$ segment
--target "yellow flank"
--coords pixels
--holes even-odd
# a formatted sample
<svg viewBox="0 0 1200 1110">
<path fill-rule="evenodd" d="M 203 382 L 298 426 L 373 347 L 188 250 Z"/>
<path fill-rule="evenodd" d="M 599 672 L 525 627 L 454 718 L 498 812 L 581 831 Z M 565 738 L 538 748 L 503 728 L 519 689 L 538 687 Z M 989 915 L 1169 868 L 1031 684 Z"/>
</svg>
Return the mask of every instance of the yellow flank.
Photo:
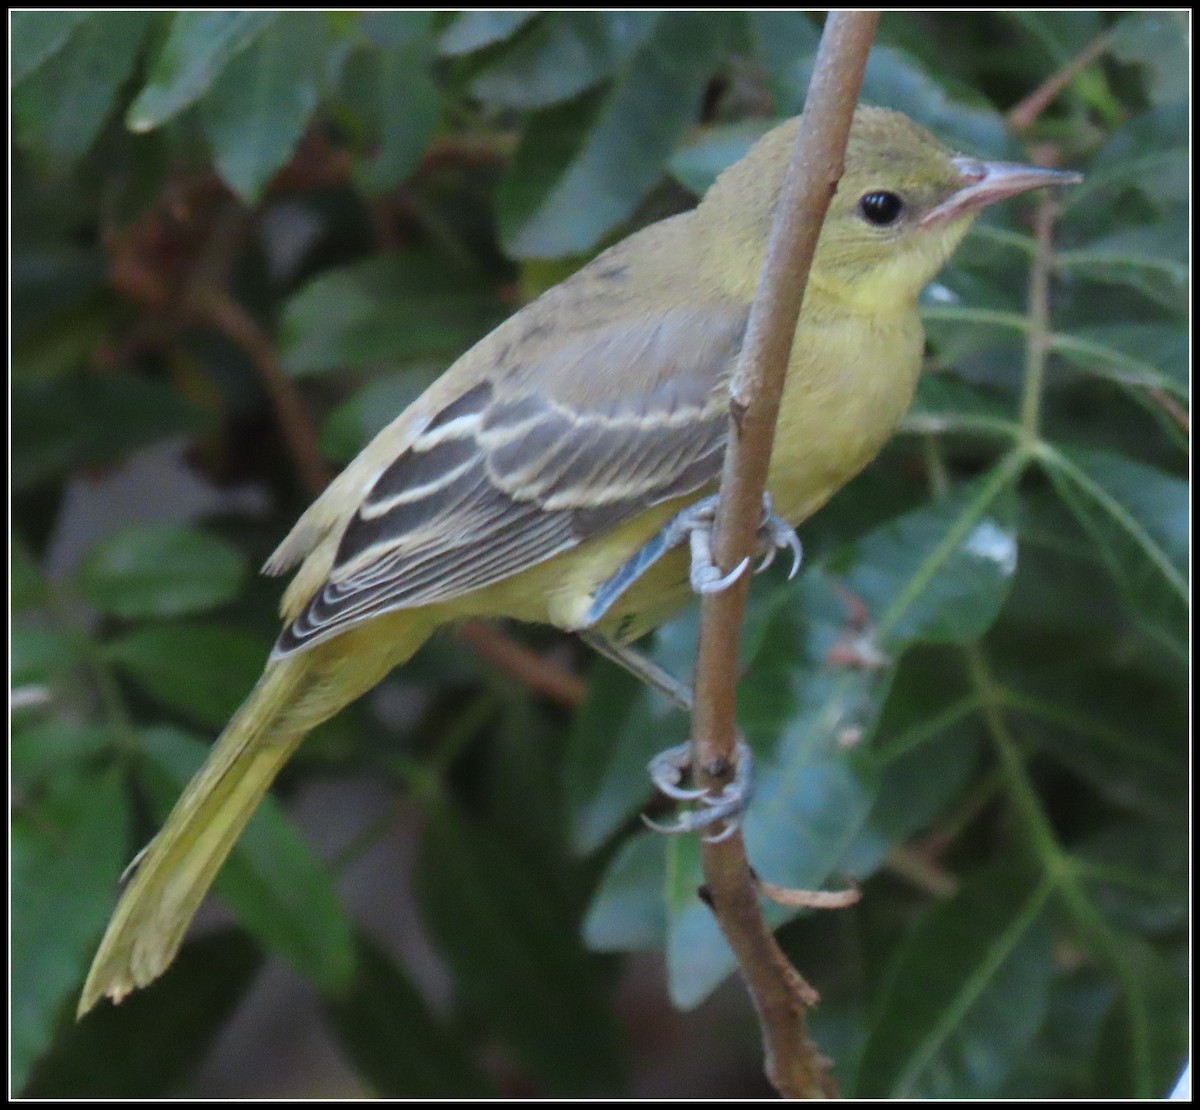
<svg viewBox="0 0 1200 1110">
<path fill-rule="evenodd" d="M 198 905 L 265 791 L 305 734 L 403 663 L 439 625 L 471 616 L 503 616 L 577 629 L 596 590 L 677 511 L 716 489 L 728 419 L 727 393 L 798 123 L 792 119 L 771 131 L 719 178 L 695 210 L 644 229 L 608 250 L 487 335 L 373 440 L 305 513 L 264 568 L 271 574 L 299 567 L 281 602 L 285 629 L 263 675 L 138 863 L 103 939 L 79 1003 L 80 1016 L 105 995 L 115 1000 L 159 976 L 172 961 Z M 775 511 L 795 526 L 874 458 L 911 401 L 924 345 L 916 300 L 984 204 L 1041 185 L 1067 183 L 1069 175 L 958 157 L 899 113 L 861 107 L 855 115 L 842 179 L 827 215 L 794 341 L 768 478 Z M 688 559 L 677 550 L 652 567 L 607 612 L 598 630 L 625 640 L 644 633 L 688 599 Z"/>
</svg>

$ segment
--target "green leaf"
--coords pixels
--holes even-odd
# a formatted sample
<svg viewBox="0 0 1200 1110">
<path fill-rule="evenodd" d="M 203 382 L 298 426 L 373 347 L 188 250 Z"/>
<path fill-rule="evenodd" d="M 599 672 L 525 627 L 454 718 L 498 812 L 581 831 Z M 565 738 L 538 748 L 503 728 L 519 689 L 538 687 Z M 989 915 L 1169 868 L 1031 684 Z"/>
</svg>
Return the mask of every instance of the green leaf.
<svg viewBox="0 0 1200 1110">
<path fill-rule="evenodd" d="M 111 112 L 117 92 L 132 71 L 155 13 L 147 11 L 108 11 L 79 25 L 64 46 L 14 91 L 12 105 L 14 124 L 24 144 L 40 146 L 56 161 L 69 163 L 86 153 Z"/>
<path fill-rule="evenodd" d="M 460 991 L 484 1013 L 489 1027 L 553 1092 L 581 1094 L 612 1089 L 618 1077 L 618 1035 L 600 977 L 597 958 L 581 947 L 575 916 L 545 884 L 529 854 L 514 854 L 490 830 L 440 806 L 428 819 L 418 864 L 417 881 L 423 916 L 439 950 L 452 967 Z"/>
<path fill-rule="evenodd" d="M 494 1095 L 494 1089 L 463 1048 L 462 1034 L 435 1017 L 423 996 L 396 962 L 361 932 L 357 938 L 357 972 L 346 993 L 325 999 L 325 1012 L 341 1047 L 378 1096 L 391 1099 L 480 1098 Z"/>
<path fill-rule="evenodd" d="M 49 628 L 26 622 L 15 624 L 10 633 L 10 684 L 12 688 L 29 685 L 47 684 L 71 670 L 77 663 L 78 649 L 71 636 L 57 628 Z"/>
<path fill-rule="evenodd" d="M 14 1089 L 22 1088 L 36 1060 L 44 1053 L 61 1010 L 73 1005 L 95 943 L 115 903 L 117 884 L 124 862 L 129 814 L 117 770 L 97 776 L 59 776 L 40 794 L 35 804 L 16 809 L 12 819 L 11 1008 L 11 1079 Z"/>
<path fill-rule="evenodd" d="M 431 35 L 436 18 L 436 12 L 415 10 L 369 10 L 358 13 L 358 27 L 371 43 L 381 48 L 398 47 L 412 44 Z"/>
<path fill-rule="evenodd" d="M 76 1101 L 83 1099 L 159 1099 L 176 1092 L 185 1093 L 184 1084 L 207 1056 L 253 982 L 261 961 L 256 945 L 232 929 L 188 943 L 161 979 L 150 989 L 135 992 L 119 1006 L 101 1005 L 81 1022 L 68 1025 L 35 1071 L 23 1095 L 28 1098 Z"/>
<path fill-rule="evenodd" d="M 1102 1022 L 1116 993 L 1111 980 L 1095 965 L 1084 966 L 1057 976 L 1052 984 L 1047 1011 L 1038 1037 L 1012 1075 L 999 1098 L 1086 1098 L 1100 1094 L 1093 1086 L 1093 1064 Z"/>
<path fill-rule="evenodd" d="M 1190 906 L 1188 888 L 1190 838 L 1185 823 L 1126 821 L 1102 830 L 1072 848 L 1072 854 L 1097 906 L 1116 927 L 1149 936 L 1161 935 L 1187 928 Z"/>
<path fill-rule="evenodd" d="M 595 895 L 584 922 L 584 937 L 589 947 L 599 952 L 625 952 L 654 950 L 663 944 L 667 930 L 667 914 L 664 900 L 666 843 L 662 838 L 642 835 L 631 838 L 622 845 L 607 868 L 601 885 Z"/>
<path fill-rule="evenodd" d="M 1016 534 L 1008 495 L 1016 476 L 1016 461 L 1010 456 L 984 476 L 925 506 L 885 524 L 830 561 L 830 570 L 843 572 L 850 591 L 865 603 L 875 622 L 874 632 L 885 652 L 909 642 L 942 643 L 972 642 L 991 627 L 1007 595 L 1017 564 Z"/>
<path fill-rule="evenodd" d="M 635 808 L 649 799 L 652 789 L 646 770 L 647 761 L 660 750 L 688 739 L 689 718 L 659 694 L 647 692 L 638 679 L 607 661 L 598 661 L 591 671 L 587 700 L 573 719 L 565 765 L 567 805 L 572 815 L 572 842 L 580 853 L 595 850 L 630 817 Z"/>
<path fill-rule="evenodd" d="M 500 305 L 489 286 L 478 276 L 463 272 L 432 255 L 416 251 L 385 255 L 319 276 L 291 298 L 285 305 L 281 333 L 283 367 L 289 375 L 300 376 L 346 367 L 362 368 L 395 360 L 457 355 L 500 321 Z"/>
<path fill-rule="evenodd" d="M 1063 645 L 1053 644 L 1048 655 L 1034 653 L 1027 644 L 1017 647 L 1018 659 L 1008 659 L 1005 671 L 1015 688 L 1008 700 L 1025 735 L 1046 758 L 1069 770 L 1104 798 L 1121 807 L 1160 820 L 1182 813 L 1186 806 L 1187 721 L 1177 710 L 1178 700 L 1168 684 L 1150 681 L 1146 676 L 1097 666 L 1072 677 L 1050 668 Z M 1035 674 L 1039 666 L 1046 677 Z"/>
<path fill-rule="evenodd" d="M 107 314 L 97 311 L 98 295 L 105 281 L 106 261 L 96 248 L 21 236 L 15 225 L 10 267 L 13 315 L 14 375 L 28 376 L 81 369 L 86 363 L 86 357 L 102 337 L 101 328 L 107 324 Z M 68 320 L 69 330 L 83 332 L 83 342 L 74 336 L 62 336 Z"/>
<path fill-rule="evenodd" d="M 1025 876 L 993 869 L 971 877 L 950 901 L 934 908 L 913 930 L 893 958 L 888 983 L 877 1006 L 863 1054 L 855 1095 L 862 1098 L 985 1098 L 995 1094 L 1018 1065 L 1040 1025 L 1054 971 L 1050 939 L 1042 919 L 1049 888 L 1030 884 Z"/>
<path fill-rule="evenodd" d="M 801 110 L 807 89 L 807 74 L 820 41 L 820 28 L 807 12 L 777 9 L 748 12 L 749 25 L 754 53 L 766 68 L 768 84 L 775 101 L 776 112 L 782 116 L 796 114 Z"/>
<path fill-rule="evenodd" d="M 1131 117 L 1096 154 L 1086 172 L 1084 182 L 1063 193 L 1064 227 L 1091 220 L 1093 208 L 1110 206 L 1123 190 L 1136 190 L 1157 206 L 1186 204 L 1189 198 L 1188 105 L 1184 102 L 1171 102 L 1144 114 Z"/>
<path fill-rule="evenodd" d="M 1029 37 L 1033 46 L 1040 48 L 1046 62 L 1054 67 L 1063 66 L 1070 62 L 1101 33 L 1100 14 L 1096 11 L 1051 12 L 1043 10 L 1006 12 L 1006 17 L 1016 23 Z"/>
<path fill-rule="evenodd" d="M 204 424 L 204 415 L 167 384 L 126 375 L 98 376 L 86 375 L 45 381 L 13 381 L 11 388 L 13 441 L 11 483 L 16 490 L 29 488 L 76 468 L 110 462 L 135 449 L 171 436 L 192 433 Z"/>
<path fill-rule="evenodd" d="M 460 13 L 455 21 L 442 35 L 439 42 L 439 53 L 452 56 L 470 53 L 509 38 L 520 28 L 538 15 L 537 11 L 500 10 L 496 11 L 475 10 Z"/>
<path fill-rule="evenodd" d="M 272 12 L 237 11 L 185 11 L 176 15 L 167 37 L 152 66 L 149 80 L 128 111 L 125 122 L 133 132 L 149 131 L 171 118 L 204 96 L 226 65 L 253 42 L 278 15 Z"/>
<path fill-rule="evenodd" d="M 651 34 L 662 13 L 646 11 L 550 11 L 470 83 L 471 92 L 489 104 L 516 109 L 540 108 L 571 98 L 612 75 Z"/>
<path fill-rule="evenodd" d="M 1188 494 L 1186 483 L 1154 469 L 1107 452 L 1074 449 L 1058 451 L 1045 447 L 1040 457 L 1062 500 L 1092 537 L 1099 552 L 1128 599 L 1132 614 L 1156 637 L 1184 657 L 1188 648 L 1187 624 L 1189 593 L 1186 572 L 1189 549 Z"/>
<path fill-rule="evenodd" d="M 16 86 L 65 46 L 73 31 L 83 23 L 92 20 L 97 13 L 89 11 L 55 10 L 15 10 L 10 13 L 10 85 Z"/>
<path fill-rule="evenodd" d="M 47 588 L 41 569 L 18 536 L 13 538 L 10 548 L 10 603 L 13 615 L 38 606 L 46 600 Z"/>
<path fill-rule="evenodd" d="M 593 249 L 604 235 L 631 216 L 637 204 L 658 179 L 684 131 L 696 118 L 703 92 L 721 60 L 732 19 L 708 13 L 667 12 L 655 25 L 654 31 L 604 92 L 547 110 L 532 118 L 497 193 L 499 231 L 506 250 L 516 258 L 546 258 L 582 253 Z"/>
<path fill-rule="evenodd" d="M 221 176 L 247 204 L 257 203 L 271 177 L 289 160 L 306 129 L 317 104 L 319 75 L 325 60 L 327 23 L 323 13 L 294 11 L 280 14 L 222 68 L 202 104 L 201 118 Z"/>
<path fill-rule="evenodd" d="M 365 78 L 370 89 L 372 115 L 376 122 L 377 141 L 375 155 L 356 170 L 356 181 L 369 192 L 384 192 L 411 175 L 417 168 L 438 124 L 442 107 L 441 97 L 431 69 L 433 61 L 431 43 L 419 38 L 408 42 L 379 49 L 363 58 L 369 75 Z"/>
<path fill-rule="evenodd" d="M 103 611 L 126 618 L 174 616 L 208 610 L 235 597 L 247 575 L 246 556 L 236 547 L 216 537 L 181 524 L 166 523 L 130 526 L 93 548 L 80 568 L 80 585 L 84 598 Z"/>
<path fill-rule="evenodd" d="M 214 888 L 230 905 L 241 924 L 269 950 L 322 990 L 335 992 L 347 989 L 355 972 L 353 929 L 324 865 L 318 861 L 277 802 L 268 796 L 258 807 L 217 878 Z M 163 820 L 183 789 L 203 762 L 209 748 L 204 742 L 175 728 L 159 727 L 140 730 L 146 759 L 141 766 L 142 777 L 155 801 L 159 820 Z"/>
<path fill-rule="evenodd" d="M 1182 315 L 1190 304 L 1190 272 L 1187 255 L 1187 242 L 1171 224 L 1165 222 L 1136 226 L 1123 226 L 1076 249 L 1060 252 L 1055 259 L 1059 268 L 1091 281 L 1125 285 L 1142 293 L 1156 302 Z"/>
<path fill-rule="evenodd" d="M 707 128 L 701 137 L 678 150 L 670 159 L 669 169 L 679 182 L 692 192 L 701 197 L 708 190 L 721 172 L 746 155 L 751 147 L 769 128 L 770 124 L 764 120 Z"/>
<path fill-rule="evenodd" d="M 10 768 L 15 786 L 22 790 L 27 790 L 68 772 L 70 767 L 88 761 L 101 754 L 118 748 L 119 737 L 108 726 L 68 721 L 51 720 L 13 729 L 11 741 Z"/>
<path fill-rule="evenodd" d="M 1130 386 L 1165 390 L 1186 398 L 1189 384 L 1188 337 L 1184 329 L 1161 324 L 1124 323 L 1077 328 L 1071 333 L 1058 333 L 1050 336 L 1049 349 L 1083 370 Z"/>
<path fill-rule="evenodd" d="M 877 770 L 881 786 L 860 844 L 848 866 L 856 874 L 865 874 L 879 864 L 887 849 L 929 826 L 964 787 L 979 762 L 982 733 L 978 713 L 978 700 L 967 681 L 959 652 L 941 647 L 913 649 L 903 657 L 881 713 L 872 744 L 859 754 L 860 766 Z"/>
<path fill-rule="evenodd" d="M 1184 11 L 1142 11 L 1121 16 L 1109 43 L 1109 52 L 1121 61 L 1140 65 L 1146 71 L 1152 99 L 1158 104 L 1185 100 L 1189 93 L 1189 56 L 1190 20 Z"/>
<path fill-rule="evenodd" d="M 926 374 L 919 379 L 916 395 L 901 429 L 909 433 L 938 435 L 958 433 L 980 434 L 1016 440 L 1021 430 L 1012 415 L 1010 407 L 992 393 L 950 373 Z"/>
<path fill-rule="evenodd" d="M 106 645 L 106 657 L 155 698 L 209 726 L 222 727 L 252 689 L 266 661 L 269 645 L 259 636 L 243 630 L 215 624 L 181 623 L 142 627 Z"/>
<path fill-rule="evenodd" d="M 1119 939 L 1126 994 L 1115 1000 L 1106 1018 L 1097 1047 L 1096 1064 L 1096 1088 L 1107 1098 L 1163 1099 L 1170 1093 L 1189 1058 L 1190 1007 L 1187 959 L 1170 960 L 1136 938 L 1123 934 Z"/>
</svg>

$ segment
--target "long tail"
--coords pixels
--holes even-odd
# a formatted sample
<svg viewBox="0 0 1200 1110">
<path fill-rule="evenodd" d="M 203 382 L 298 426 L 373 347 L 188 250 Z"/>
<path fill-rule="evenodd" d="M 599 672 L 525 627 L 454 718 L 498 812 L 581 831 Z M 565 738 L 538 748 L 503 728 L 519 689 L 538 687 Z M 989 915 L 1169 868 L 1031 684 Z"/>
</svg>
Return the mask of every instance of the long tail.
<svg viewBox="0 0 1200 1110">
<path fill-rule="evenodd" d="M 104 995 L 116 1001 L 160 976 L 174 958 L 188 926 L 213 880 L 271 783 L 309 731 L 380 680 L 392 666 L 407 659 L 427 634 L 410 628 L 411 636 L 371 641 L 352 633 L 315 649 L 271 661 L 260 680 L 213 747 L 203 767 L 190 782 L 160 831 L 135 862 L 136 869 L 111 919 L 89 973 L 76 1013 L 81 1018 Z"/>
</svg>

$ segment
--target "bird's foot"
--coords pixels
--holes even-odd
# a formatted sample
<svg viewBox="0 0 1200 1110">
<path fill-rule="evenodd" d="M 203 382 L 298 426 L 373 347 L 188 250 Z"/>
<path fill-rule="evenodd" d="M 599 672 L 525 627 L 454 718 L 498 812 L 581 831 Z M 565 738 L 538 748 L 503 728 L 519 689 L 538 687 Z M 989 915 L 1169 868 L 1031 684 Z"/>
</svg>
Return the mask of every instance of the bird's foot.
<svg viewBox="0 0 1200 1110">
<path fill-rule="evenodd" d="M 690 742 L 662 751 L 649 762 L 648 769 L 654 784 L 665 795 L 676 800 L 697 802 L 698 808 L 682 813 L 672 824 L 661 824 L 643 816 L 643 821 L 651 828 L 661 833 L 676 835 L 710 830 L 715 824 L 724 823 L 720 832 L 706 835 L 704 839 L 712 843 L 723 841 L 735 833 L 753 792 L 753 758 L 749 746 L 739 738 L 736 745 L 733 778 L 717 793 L 711 793 L 705 789 L 681 786 L 684 777 L 692 768 L 692 752 Z"/>
<path fill-rule="evenodd" d="M 802 563 L 803 553 L 801 542 L 795 530 L 782 518 L 774 513 L 770 493 L 763 493 L 763 514 L 758 533 L 758 548 L 764 555 L 754 573 L 758 574 L 770 567 L 779 551 L 788 550 L 791 554 L 792 560 L 788 575 L 788 581 L 794 579 Z"/>
<path fill-rule="evenodd" d="M 689 540 L 691 556 L 690 582 L 695 593 L 704 594 L 720 592 L 735 582 L 749 566 L 750 559 L 746 558 L 728 573 L 723 574 L 715 562 L 712 551 L 712 534 L 719 497 L 713 494 L 681 513 L 667 527 L 679 527 Z M 770 493 L 763 493 L 762 519 L 757 534 L 757 547 L 763 558 L 753 573 L 760 573 L 772 565 L 779 550 L 791 551 L 792 563 L 788 577 L 793 578 L 799 569 L 802 558 L 802 547 L 794 529 L 774 512 Z"/>
<path fill-rule="evenodd" d="M 744 559 L 729 572 L 722 572 L 715 562 L 712 549 L 712 536 L 719 496 L 714 494 L 700 500 L 676 514 L 660 531 L 640 548 L 606 581 L 593 594 L 591 603 L 580 627 L 592 628 L 625 591 L 668 552 L 687 542 L 691 557 L 689 579 L 693 591 L 700 594 L 715 593 L 730 587 L 750 566 L 750 558 Z M 758 550 L 763 555 L 755 574 L 772 565 L 778 551 L 788 549 L 793 557 L 788 579 L 795 576 L 801 564 L 802 548 L 794 530 L 774 512 L 770 495 L 764 492 L 762 517 L 758 533 Z"/>
</svg>

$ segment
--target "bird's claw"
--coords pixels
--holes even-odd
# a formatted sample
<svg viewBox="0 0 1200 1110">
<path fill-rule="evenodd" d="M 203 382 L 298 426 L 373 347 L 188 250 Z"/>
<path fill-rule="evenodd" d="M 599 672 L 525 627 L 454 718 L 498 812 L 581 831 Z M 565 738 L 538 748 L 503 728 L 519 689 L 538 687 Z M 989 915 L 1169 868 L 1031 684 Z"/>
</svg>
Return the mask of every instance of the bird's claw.
<svg viewBox="0 0 1200 1110">
<path fill-rule="evenodd" d="M 706 842 L 717 843 L 729 838 L 740 826 L 740 820 L 752 794 L 753 772 L 753 756 L 747 744 L 739 738 L 735 750 L 735 777 L 716 794 L 700 789 L 680 787 L 679 783 L 691 765 L 691 746 L 688 742 L 657 754 L 647 767 L 655 786 L 664 794 L 676 800 L 697 802 L 699 808 L 682 813 L 672 824 L 662 824 L 643 816 L 643 821 L 655 831 L 669 835 L 680 835 L 710 829 L 714 824 L 723 823 L 725 827 L 718 833 L 704 836 Z"/>
<path fill-rule="evenodd" d="M 747 569 L 751 559 L 747 558 L 723 576 L 712 554 L 711 537 L 717 500 L 715 495 L 698 503 L 677 519 L 677 527 L 687 532 L 691 554 L 690 582 L 695 593 L 706 594 L 720 592 L 735 582 Z M 759 548 L 764 554 L 754 573 L 760 573 L 772 565 L 778 551 L 788 549 L 793 561 L 787 578 L 793 579 L 801 566 L 802 548 L 794 529 L 774 512 L 770 494 L 764 492 L 762 517 L 757 536 Z"/>
<path fill-rule="evenodd" d="M 703 498 L 679 512 L 594 591 L 591 602 L 578 625 L 581 629 L 593 628 L 632 584 L 640 578 L 665 555 L 687 541 L 690 552 L 689 582 L 694 592 L 702 595 L 720 592 L 735 583 L 746 571 L 752 561 L 748 557 L 727 573 L 723 573 L 715 560 L 712 549 L 712 534 L 719 497 L 715 494 Z M 764 554 L 755 574 L 771 566 L 778 550 L 789 549 L 793 557 L 789 579 L 795 576 L 800 566 L 802 551 L 799 539 L 787 522 L 774 513 L 769 493 L 764 495 L 762 518 L 758 533 L 758 547 Z"/>
<path fill-rule="evenodd" d="M 788 581 L 793 579 L 801 566 L 803 551 L 801 543 L 795 531 L 785 520 L 774 513 L 770 493 L 763 493 L 763 515 L 758 534 L 759 547 L 765 549 L 763 558 L 755 572 L 760 573 L 772 565 L 778 552 L 785 549 L 791 552 L 792 560 L 788 575 Z"/>
</svg>

